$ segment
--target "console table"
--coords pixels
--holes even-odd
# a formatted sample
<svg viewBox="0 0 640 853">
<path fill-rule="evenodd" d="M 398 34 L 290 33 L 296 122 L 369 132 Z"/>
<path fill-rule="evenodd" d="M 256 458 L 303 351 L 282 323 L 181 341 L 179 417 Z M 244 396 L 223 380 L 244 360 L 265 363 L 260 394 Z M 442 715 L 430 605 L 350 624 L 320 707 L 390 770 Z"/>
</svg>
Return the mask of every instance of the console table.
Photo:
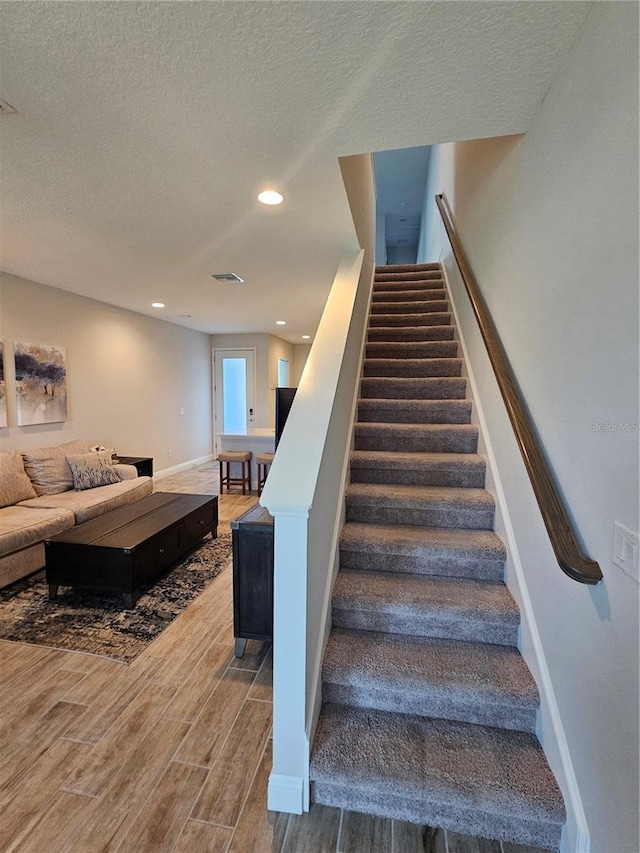
<svg viewBox="0 0 640 853">
<path fill-rule="evenodd" d="M 257 504 L 241 516 L 231 522 L 233 555 L 233 595 L 235 652 L 236 658 L 243 655 L 247 639 L 271 641 L 273 636 L 273 583 L 274 561 L 274 527 L 273 518 L 265 508 Z"/>
<path fill-rule="evenodd" d="M 130 504 L 120 507 L 59 534 L 45 542 L 46 574 L 50 599 L 56 599 L 59 585 L 77 586 L 122 593 L 127 609 L 134 606 L 142 588 L 196 544 L 208 531 L 217 536 L 218 506 L 216 496 L 156 492 Z"/>
</svg>

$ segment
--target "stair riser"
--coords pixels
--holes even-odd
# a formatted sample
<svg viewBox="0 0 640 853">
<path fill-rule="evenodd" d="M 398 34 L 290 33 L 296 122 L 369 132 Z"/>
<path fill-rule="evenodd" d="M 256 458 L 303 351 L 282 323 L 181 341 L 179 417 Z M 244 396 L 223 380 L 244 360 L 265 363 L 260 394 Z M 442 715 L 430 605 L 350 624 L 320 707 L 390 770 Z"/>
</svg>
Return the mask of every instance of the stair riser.
<svg viewBox="0 0 640 853">
<path fill-rule="evenodd" d="M 407 344 L 403 343 L 369 343 L 366 347 L 366 358 L 414 359 L 419 358 L 456 358 L 458 354 L 458 345 L 456 341 L 445 341 Z"/>
<path fill-rule="evenodd" d="M 440 279 L 435 278 L 428 281 L 383 281 L 373 285 L 373 289 L 371 293 L 372 299 L 378 299 L 382 293 L 390 294 L 390 299 L 402 299 L 402 294 L 408 294 L 408 299 L 415 299 L 417 294 L 425 293 L 425 299 L 434 299 L 432 293 L 439 293 L 443 294 L 440 298 L 447 299 L 447 292 L 444 282 Z"/>
<path fill-rule="evenodd" d="M 384 399 L 435 400 L 464 399 L 466 392 L 466 379 L 457 377 L 445 378 L 420 378 L 412 380 L 401 379 L 397 380 L 393 377 L 385 378 L 365 377 L 361 380 L 360 397 L 368 399 Z"/>
<path fill-rule="evenodd" d="M 473 619 L 469 617 L 459 619 L 435 609 L 430 611 L 424 610 L 420 613 L 400 613 L 365 610 L 356 610 L 352 608 L 342 609 L 338 604 L 334 604 L 332 612 L 332 624 L 334 628 L 340 628 L 410 635 L 487 643 L 510 646 L 516 646 L 518 626 L 508 622 Z"/>
<path fill-rule="evenodd" d="M 438 262 L 426 262 L 428 263 L 416 264 L 394 264 L 376 265 L 375 270 L 375 275 L 402 272 L 412 272 L 416 273 L 426 271 L 441 271 L 441 264 Z"/>
<path fill-rule="evenodd" d="M 382 289 L 378 290 L 374 289 L 372 296 L 372 304 L 379 302 L 414 302 L 438 300 L 442 301 L 446 301 L 447 297 L 446 291 L 441 288 L 434 287 L 428 289 L 386 290 Z"/>
<path fill-rule="evenodd" d="M 425 281 L 433 279 L 442 279 L 441 269 L 431 269 L 433 270 L 415 271 L 389 272 L 377 272 L 375 275 L 375 283 L 394 281 L 400 281 L 404 282 L 411 281 Z"/>
<path fill-rule="evenodd" d="M 484 488 L 485 474 L 484 469 L 478 470 L 473 468 L 467 469 L 461 466 L 444 469 L 435 467 L 431 469 L 411 469 L 358 467 L 351 465 L 351 482 L 358 483 L 436 486 L 442 486 L 460 488 Z"/>
<path fill-rule="evenodd" d="M 407 327 L 400 330 L 394 327 L 369 327 L 367 340 L 372 343 L 387 343 L 409 342 L 428 343 L 435 341 L 450 341 L 454 339 L 454 327 L 446 322 L 440 325 Z"/>
<path fill-rule="evenodd" d="M 409 317 L 415 315 L 421 315 L 427 313 L 447 313 L 449 306 L 447 300 L 429 300 L 431 301 L 393 302 L 373 302 L 371 306 L 371 316 L 375 317 L 379 314 L 391 315 L 400 314 Z M 411 321 L 406 324 L 411 326 Z"/>
<path fill-rule="evenodd" d="M 454 558 L 448 555 L 432 556 L 420 556 L 361 551 L 347 551 L 340 549 L 340 568 L 365 571 L 375 571 L 461 578 L 494 581 L 501 581 L 504 576 L 504 561 Z"/>
<path fill-rule="evenodd" d="M 358 406 L 358 422 L 363 423 L 433 424 L 469 424 L 471 417 L 471 401 L 463 400 L 439 401 L 434 402 L 424 401 L 420 403 L 412 402 L 376 400 L 361 400 Z"/>
<path fill-rule="evenodd" d="M 364 360 L 364 377 L 371 377 L 381 376 L 386 377 L 420 378 L 429 377 L 460 377 L 462 372 L 462 361 L 458 359 L 444 359 L 432 358 L 411 360 L 407 359 L 390 359 L 376 358 Z"/>
<path fill-rule="evenodd" d="M 394 690 L 385 684 L 379 689 L 356 685 L 332 683 L 323 678 L 323 701 L 343 705 L 453 720 L 512 730 L 535 733 L 536 725 L 536 709 L 477 702 L 472 699 L 468 701 L 457 700 L 451 696 L 442 695 L 438 691 L 431 689 L 428 683 L 422 686 L 419 694 L 409 694 L 402 690 Z"/>
<path fill-rule="evenodd" d="M 489 510 L 454 508 L 417 508 L 368 505 L 353 503 L 347 498 L 346 507 L 346 521 L 373 524 L 423 526 L 446 528 L 485 530 L 493 529 L 494 513 L 493 509 Z"/>
<path fill-rule="evenodd" d="M 416 795 L 415 800 L 407 802 L 406 798 L 395 796 L 391 790 L 378 797 L 365 783 L 362 787 L 354 784 L 344 787 L 324 782 L 311 782 L 311 800 L 315 803 L 338 808 L 436 827 L 440 827 L 460 833 L 483 838 L 489 837 L 514 843 L 553 850 L 559 848 L 561 833 L 561 825 L 520 818 L 509 818 L 447 803 L 439 803 L 432 798 Z"/>
<path fill-rule="evenodd" d="M 448 313 L 443 313 L 434 310 L 433 312 L 417 313 L 371 313 L 369 320 L 369 328 L 382 327 L 399 327 L 399 331 L 396 340 L 405 340 L 404 331 L 405 327 L 410 327 L 436 325 L 449 325 L 451 321 L 451 315 Z"/>
<path fill-rule="evenodd" d="M 400 435 L 394 435 L 391 430 L 387 431 L 383 429 L 367 431 L 355 429 L 354 449 L 365 451 L 457 453 L 477 453 L 477 434 L 470 433 L 462 434 L 447 432 L 426 434 L 416 431 L 415 435 L 410 432 Z"/>
</svg>

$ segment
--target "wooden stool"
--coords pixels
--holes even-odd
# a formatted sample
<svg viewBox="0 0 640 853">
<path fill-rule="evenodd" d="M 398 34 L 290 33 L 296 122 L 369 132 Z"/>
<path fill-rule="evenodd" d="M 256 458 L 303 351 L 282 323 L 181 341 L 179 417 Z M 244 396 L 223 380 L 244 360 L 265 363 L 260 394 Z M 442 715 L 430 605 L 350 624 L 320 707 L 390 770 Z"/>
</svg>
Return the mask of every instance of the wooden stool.
<svg viewBox="0 0 640 853">
<path fill-rule="evenodd" d="M 261 494 L 266 481 L 269 469 L 274 457 L 274 453 L 267 452 L 256 455 L 258 486 L 258 494 Z"/>
<path fill-rule="evenodd" d="M 224 451 L 219 454 L 218 458 L 220 470 L 220 493 L 222 494 L 224 485 L 226 484 L 228 493 L 230 486 L 242 486 L 242 495 L 245 495 L 247 485 L 249 493 L 251 490 L 251 461 L 253 455 L 251 451 L 244 452 L 238 451 Z M 242 467 L 242 477 L 232 478 L 230 475 L 230 467 L 232 463 L 240 463 Z M 226 463 L 226 476 L 223 476 L 223 463 Z"/>
</svg>

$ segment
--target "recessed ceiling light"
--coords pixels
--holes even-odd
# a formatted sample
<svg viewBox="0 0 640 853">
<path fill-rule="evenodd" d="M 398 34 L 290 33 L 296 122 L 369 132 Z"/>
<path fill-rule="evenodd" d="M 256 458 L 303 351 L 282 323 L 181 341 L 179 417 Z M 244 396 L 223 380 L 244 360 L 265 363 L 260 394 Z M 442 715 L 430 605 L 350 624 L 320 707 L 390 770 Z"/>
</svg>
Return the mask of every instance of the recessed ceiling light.
<svg viewBox="0 0 640 853">
<path fill-rule="evenodd" d="M 286 325 L 286 321 L 282 320 L 278 320 L 277 322 L 276 320 L 276 325 Z"/>
<path fill-rule="evenodd" d="M 157 308 L 163 308 L 165 307 L 165 303 L 159 302 L 153 302 L 152 305 L 152 307 Z"/>
<path fill-rule="evenodd" d="M 309 335 L 302 335 L 302 339 L 306 340 L 310 339 L 311 336 Z"/>
<path fill-rule="evenodd" d="M 281 204 L 284 200 L 284 196 L 277 191 L 273 190 L 266 190 L 259 193 L 257 197 L 260 202 L 267 205 L 277 205 Z"/>
</svg>

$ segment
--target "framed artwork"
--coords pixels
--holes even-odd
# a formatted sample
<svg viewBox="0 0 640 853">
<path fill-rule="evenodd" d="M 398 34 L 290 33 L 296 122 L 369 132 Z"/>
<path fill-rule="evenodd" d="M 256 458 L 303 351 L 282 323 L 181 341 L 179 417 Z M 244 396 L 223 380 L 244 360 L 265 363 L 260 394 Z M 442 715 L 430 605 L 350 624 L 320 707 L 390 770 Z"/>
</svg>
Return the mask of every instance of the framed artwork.
<svg viewBox="0 0 640 853">
<path fill-rule="evenodd" d="M 65 358 L 65 348 L 46 345 L 15 342 L 14 347 L 16 390 L 16 419 L 19 426 L 60 422 L 67 420 L 67 392 Z"/>
<path fill-rule="evenodd" d="M 0 428 L 3 428 L 7 426 L 7 419 L 6 396 L 5 386 L 4 365 L 4 346 L 2 342 L 0 342 Z"/>
</svg>

